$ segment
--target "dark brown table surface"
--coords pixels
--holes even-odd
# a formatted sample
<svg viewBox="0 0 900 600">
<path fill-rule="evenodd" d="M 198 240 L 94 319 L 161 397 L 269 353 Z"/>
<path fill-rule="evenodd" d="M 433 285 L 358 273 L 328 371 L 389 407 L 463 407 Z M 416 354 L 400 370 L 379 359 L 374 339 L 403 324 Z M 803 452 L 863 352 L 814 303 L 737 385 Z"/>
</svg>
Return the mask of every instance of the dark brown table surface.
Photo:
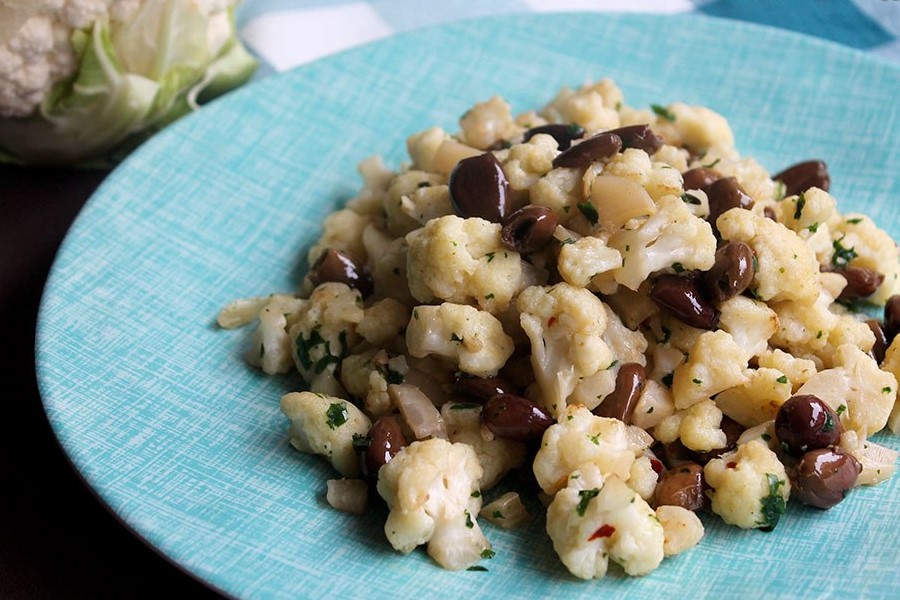
<svg viewBox="0 0 900 600">
<path fill-rule="evenodd" d="M 0 599 L 139 598 L 216 598 L 220 597 L 164 559 L 123 526 L 90 491 L 67 460 L 46 420 L 37 386 L 34 364 L 34 332 L 42 289 L 57 250 L 67 230 L 88 197 L 105 176 L 103 172 L 60 169 L 34 169 L 2 165 L 0 169 L 0 319 L 3 325 L 0 376 L 3 412 L 0 418 L 0 455 L 3 467 L 0 485 Z"/>
</svg>

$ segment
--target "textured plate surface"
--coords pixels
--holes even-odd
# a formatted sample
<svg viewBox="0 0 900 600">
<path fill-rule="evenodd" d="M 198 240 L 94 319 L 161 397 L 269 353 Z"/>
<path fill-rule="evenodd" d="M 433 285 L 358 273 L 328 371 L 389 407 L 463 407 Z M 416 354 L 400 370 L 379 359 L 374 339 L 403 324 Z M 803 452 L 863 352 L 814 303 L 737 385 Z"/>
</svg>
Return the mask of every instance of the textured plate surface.
<svg viewBox="0 0 900 600">
<path fill-rule="evenodd" d="M 560 86 L 611 76 L 633 106 L 682 101 L 707 105 L 729 117 L 741 150 L 774 171 L 805 158 L 824 158 L 832 168 L 833 189 L 844 210 L 863 208 L 895 235 L 900 232 L 898 152 L 900 71 L 855 52 L 775 30 L 703 18 L 589 14 L 524 16 L 453 24 L 379 42 L 245 88 L 174 125 L 139 150 L 108 179 L 77 220 L 56 261 L 42 305 L 38 336 L 38 375 L 49 419 L 71 460 L 98 494 L 129 526 L 168 557 L 222 591 L 241 597 L 323 597 L 353 592 L 368 596 L 485 598 L 564 595 L 575 598 L 609 591 L 638 599 L 673 596 L 892 596 L 900 569 L 900 480 L 856 492 L 836 510 L 819 512 L 793 505 L 771 534 L 721 527 L 709 518 L 708 536 L 697 549 L 670 560 L 650 576 L 634 580 L 617 574 L 589 584 L 571 579 L 555 557 L 539 518 L 526 529 L 510 533 L 484 526 L 497 551 L 486 572 L 443 572 L 421 550 L 405 558 L 393 552 L 382 535 L 383 511 L 358 519 L 325 508 L 326 466 L 289 448 L 277 399 L 299 383 L 292 377 L 262 378 L 240 360 L 247 333 L 218 331 L 213 323 L 217 310 L 232 299 L 294 289 L 304 270 L 303 252 L 318 235 L 322 217 L 358 189 L 357 161 L 376 152 L 395 168 L 405 157 L 405 137 L 434 123 L 455 131 L 457 117 L 473 103 L 500 93 L 519 111 L 542 106 Z"/>
</svg>

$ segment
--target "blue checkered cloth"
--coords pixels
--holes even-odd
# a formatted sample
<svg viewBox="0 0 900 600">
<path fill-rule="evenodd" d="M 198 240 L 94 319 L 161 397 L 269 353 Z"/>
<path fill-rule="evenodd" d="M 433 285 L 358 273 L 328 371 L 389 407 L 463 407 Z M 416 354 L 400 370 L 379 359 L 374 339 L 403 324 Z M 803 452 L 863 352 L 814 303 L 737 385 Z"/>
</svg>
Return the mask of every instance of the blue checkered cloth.
<svg viewBox="0 0 900 600">
<path fill-rule="evenodd" d="M 697 13 L 773 26 L 825 39 L 878 56 L 900 65 L 900 0 L 489 0 L 485 1 L 459 0 L 245 0 L 236 13 L 240 35 L 261 61 L 260 76 L 276 71 L 282 71 L 357 45 L 428 25 L 456 20 L 513 13 L 561 11 L 626 11 L 652 13 Z"/>
</svg>

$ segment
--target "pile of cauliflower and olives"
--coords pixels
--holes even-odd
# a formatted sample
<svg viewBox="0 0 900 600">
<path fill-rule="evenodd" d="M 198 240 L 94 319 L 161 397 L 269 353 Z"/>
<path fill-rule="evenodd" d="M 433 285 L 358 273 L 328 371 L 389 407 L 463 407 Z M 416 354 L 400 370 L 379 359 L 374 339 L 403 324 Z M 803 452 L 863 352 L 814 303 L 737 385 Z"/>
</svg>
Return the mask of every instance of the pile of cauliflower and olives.
<svg viewBox="0 0 900 600">
<path fill-rule="evenodd" d="M 375 156 L 359 165 L 366 184 L 356 197 L 325 219 L 323 235 L 308 253 L 312 267 L 299 293 L 236 301 L 220 312 L 220 325 L 234 327 L 257 321 L 248 360 L 268 374 L 299 370 L 310 390 L 284 395 L 280 408 L 290 420 L 290 441 L 299 450 L 324 456 L 344 478 L 328 481 L 327 499 L 338 509 L 363 513 L 370 484 L 391 509 L 383 530 L 392 546 L 405 554 L 422 544 L 438 565 L 463 570 L 494 553 L 477 520 L 511 528 L 533 519 L 517 492 L 507 492 L 483 506 L 489 491 L 511 470 L 532 479 L 546 508 L 546 530 L 562 562 L 575 577 L 603 578 L 611 560 L 630 575 L 646 575 L 667 557 L 693 547 L 705 533 L 697 511 L 711 511 L 735 527 L 774 529 L 790 498 L 824 510 L 840 502 L 852 487 L 880 483 L 894 473 L 896 453 L 868 439 L 883 428 L 900 429 L 900 403 L 895 407 L 900 366 L 900 267 L 897 244 L 866 215 L 838 213 L 824 162 L 805 161 L 772 176 L 754 159 L 739 156 L 727 120 L 707 108 L 678 103 L 641 110 L 628 107 L 615 83 L 605 80 L 575 90 L 564 88 L 543 110 L 515 115 L 499 96 L 476 105 L 463 115 L 456 136 L 434 126 L 407 139 L 411 163 L 395 174 Z M 884 322 L 851 311 L 859 302 L 885 306 Z"/>
</svg>

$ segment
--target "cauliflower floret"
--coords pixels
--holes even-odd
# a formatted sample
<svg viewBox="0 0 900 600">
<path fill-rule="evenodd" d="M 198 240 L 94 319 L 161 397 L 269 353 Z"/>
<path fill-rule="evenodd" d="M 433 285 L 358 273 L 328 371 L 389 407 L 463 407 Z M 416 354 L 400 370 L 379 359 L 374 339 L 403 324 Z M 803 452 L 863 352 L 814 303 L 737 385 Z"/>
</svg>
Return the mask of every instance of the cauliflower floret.
<svg viewBox="0 0 900 600">
<path fill-rule="evenodd" d="M 886 352 L 884 361 L 882 363 L 881 368 L 886 371 L 894 375 L 900 383 L 900 336 L 896 336 Z M 888 420 L 888 426 L 893 433 L 900 433 L 900 402 L 895 401 L 894 405 Z"/>
<path fill-rule="evenodd" d="M 787 197 L 778 205 L 780 210 L 779 221 L 792 230 L 799 234 L 808 236 L 818 231 L 819 226 L 825 226 L 835 213 L 836 201 L 830 194 L 816 187 L 811 187 L 800 195 Z"/>
<path fill-rule="evenodd" d="M 428 222 L 425 227 L 414 231 L 406 236 L 409 247 L 407 271 L 409 279 L 409 288 L 415 298 L 422 302 L 432 302 L 436 299 L 457 303 L 472 303 L 492 313 L 501 312 L 507 308 L 512 297 L 528 284 L 527 272 L 523 268 L 519 254 L 505 248 L 500 241 L 500 225 L 478 218 L 463 219 L 454 215 L 448 215 Z"/>
<path fill-rule="evenodd" d="M 586 129 L 590 133 L 612 129 L 620 126 L 619 115 L 615 107 L 622 105 L 622 93 L 613 81 L 603 78 L 599 83 L 584 85 L 576 91 L 566 87 L 561 89 L 555 98 L 545 107 L 541 113 L 549 122 L 558 123 L 577 123 Z"/>
<path fill-rule="evenodd" d="M 414 308 L 407 328 L 406 339 L 409 352 L 412 356 L 421 358 L 431 355 L 441 356 L 453 360 L 463 372 L 481 376 L 494 376 L 512 354 L 514 347 L 512 338 L 505 334 L 499 320 L 489 313 L 467 305 L 454 304 L 446 302 L 438 306 L 425 305 Z"/>
<path fill-rule="evenodd" d="M 761 367 L 750 372 L 748 380 L 745 384 L 723 391 L 716 396 L 715 402 L 724 414 L 747 428 L 755 426 L 775 418 L 779 408 L 791 395 L 792 388 L 790 380 L 784 373 L 775 369 Z"/>
<path fill-rule="evenodd" d="M 628 148 L 610 157 L 603 170 L 603 174 L 627 178 L 641 185 L 653 200 L 658 201 L 665 195 L 681 195 L 683 179 L 681 173 L 664 162 L 652 162 L 650 157 L 642 150 L 634 148 Z"/>
<path fill-rule="evenodd" d="M 680 506 L 664 505 L 656 508 L 656 515 L 664 531 L 664 553 L 666 557 L 675 555 L 694 547 L 704 535 L 705 531 L 702 523 L 696 513 Z"/>
<path fill-rule="evenodd" d="M 817 279 L 819 264 L 813 252 L 797 234 L 781 224 L 747 210 L 734 208 L 721 215 L 715 223 L 724 240 L 746 242 L 756 253 L 758 269 L 754 277 L 756 297 L 764 301 L 794 300 L 803 303 L 813 303 L 818 293 Z"/>
<path fill-rule="evenodd" d="M 298 371 L 310 385 L 313 391 L 325 391 L 334 379 L 334 370 L 357 340 L 356 327 L 363 319 L 364 313 L 362 300 L 358 291 L 342 283 L 328 282 L 318 286 L 299 312 L 296 323 L 289 328 L 289 336 L 293 343 L 293 354 Z"/>
<path fill-rule="evenodd" d="M 326 457 L 334 468 L 345 477 L 352 478 L 360 475 L 359 459 L 354 450 L 353 443 L 354 436 L 365 436 L 371 426 L 371 420 L 351 403 L 340 398 L 309 392 L 291 392 L 281 398 L 281 410 L 291 421 L 289 432 L 291 446 L 302 452 L 316 454 Z"/>
<path fill-rule="evenodd" d="M 509 150 L 507 157 L 503 162 L 503 169 L 511 189 L 515 191 L 528 189 L 553 168 L 552 161 L 559 152 L 557 142 L 552 136 L 545 134 L 537 134 L 530 138 L 528 142 L 513 145 Z"/>
<path fill-rule="evenodd" d="M 706 452 L 726 446 L 727 441 L 726 436 L 720 427 L 723 414 L 712 400 L 703 400 L 662 420 L 654 429 L 654 437 L 664 443 L 670 443 L 679 438 L 687 448 L 702 452 Z"/>
<path fill-rule="evenodd" d="M 369 307 L 364 309 L 364 317 L 357 327 L 357 331 L 366 341 L 375 346 L 385 345 L 397 339 L 406 326 L 410 316 L 410 311 L 405 305 L 391 298 L 387 298 L 374 303 Z"/>
<path fill-rule="evenodd" d="M 404 356 L 396 356 L 390 359 L 384 350 L 371 350 L 365 353 L 350 355 L 342 361 L 340 370 L 341 382 L 345 390 L 354 397 L 363 399 L 365 409 L 369 415 L 378 416 L 388 413 L 394 408 L 388 393 L 388 385 L 394 383 L 402 383 L 409 369 Z"/>
<path fill-rule="evenodd" d="M 613 359 L 612 354 L 602 337 L 607 325 L 607 314 L 602 301 L 585 289 L 577 288 L 565 283 L 560 283 L 550 287 L 533 286 L 525 289 L 518 297 L 517 306 L 520 312 L 520 322 L 531 343 L 531 362 L 541 393 L 541 401 L 546 409 L 554 416 L 559 414 L 580 378 L 586 377 L 610 365 Z"/>
<path fill-rule="evenodd" d="M 239 301 L 230 305 L 220 313 L 220 324 L 224 318 L 242 325 L 249 322 L 255 317 L 259 320 L 258 326 L 251 336 L 250 346 L 245 356 L 248 363 L 261 369 L 267 374 L 286 373 L 294 366 L 292 355 L 292 343 L 288 331 L 296 319 L 306 301 L 289 295 L 275 294 L 268 298 L 251 301 Z"/>
<path fill-rule="evenodd" d="M 558 262 L 558 269 L 561 276 L 567 283 L 577 287 L 587 287 L 594 276 L 622 267 L 622 256 L 617 250 L 607 246 L 602 239 L 596 237 L 588 236 L 579 239 L 569 244 L 564 244 L 560 251 Z"/>
<path fill-rule="evenodd" d="M 510 105 L 502 98 L 497 95 L 488 100 L 476 104 L 463 115 L 460 120 L 460 141 L 468 145 L 485 151 L 498 142 L 508 139 L 513 133 L 517 129 L 513 121 Z"/>
<path fill-rule="evenodd" d="M 727 120 L 721 115 L 706 107 L 688 105 L 681 103 L 673 103 L 667 107 L 667 111 L 674 117 L 672 124 L 678 133 L 680 139 L 684 145 L 697 152 L 716 146 L 732 147 L 734 143 L 734 137 Z"/>
<path fill-rule="evenodd" d="M 388 505 L 390 512 L 384 527 L 385 534 L 393 547 L 400 552 L 409 553 L 419 545 L 428 543 L 427 553 L 442 567 L 452 570 L 464 569 L 480 560 L 482 553 L 490 547 L 476 520 L 482 502 L 480 494 L 475 494 L 482 471 L 475 452 L 470 445 L 435 439 L 414 442 L 405 447 L 379 470 L 377 490 Z"/>
<path fill-rule="evenodd" d="M 898 259 L 900 252 L 896 243 L 887 232 L 876 226 L 870 218 L 863 214 L 845 214 L 843 219 L 832 223 L 833 246 L 829 255 L 820 258 L 823 264 L 841 265 L 845 261 L 839 260 L 835 261 L 835 256 L 839 251 L 839 247 L 845 250 L 844 257 L 851 258 L 848 265 L 868 268 L 884 275 L 884 281 L 877 291 L 867 299 L 876 304 L 883 305 L 890 296 L 900 293 L 900 263 Z"/>
<path fill-rule="evenodd" d="M 310 265 L 314 264 L 323 252 L 330 248 L 348 253 L 363 262 L 367 260 L 366 248 L 363 243 L 363 233 L 373 220 L 372 216 L 359 214 L 349 209 L 342 209 L 331 213 L 326 217 L 323 223 L 323 233 L 317 241 L 310 249 L 307 256 Z"/>
<path fill-rule="evenodd" d="M 570 168 L 554 168 L 534 183 L 529 191 L 531 204 L 538 206 L 544 206 L 551 209 L 560 224 L 564 224 L 578 212 L 575 207 L 582 199 L 582 177 L 580 169 Z"/>
<path fill-rule="evenodd" d="M 659 566 L 664 556 L 664 530 L 654 512 L 640 496 L 614 475 L 604 477 L 595 465 L 586 465 L 567 479 L 567 486 L 556 495 L 547 510 L 547 531 L 562 562 L 573 575 L 582 579 L 602 578 L 606 573 L 609 559 L 616 562 L 630 575 L 637 576 L 647 574 Z"/>
<path fill-rule="evenodd" d="M 715 262 L 716 239 L 708 222 L 693 215 L 679 196 L 664 196 L 658 203 L 658 211 L 635 229 L 623 229 L 615 233 L 608 241 L 608 245 L 618 250 L 623 255 L 623 266 L 614 272 L 616 281 L 632 290 L 637 290 L 639 285 L 652 273 L 678 262 L 686 269 L 709 270 Z"/>
<path fill-rule="evenodd" d="M 811 377 L 817 372 L 816 365 L 814 361 L 807 359 L 796 357 L 779 349 L 768 350 L 758 355 L 758 366 L 761 368 L 770 368 L 775 369 L 783 373 L 791 384 L 792 392 L 794 392 Z"/>
<path fill-rule="evenodd" d="M 712 510 L 727 523 L 746 529 L 755 528 L 774 529 L 785 509 L 791 487 L 784 467 L 772 450 L 761 441 L 753 440 L 716 459 L 710 460 L 704 468 L 705 479 L 712 489 Z"/>
<path fill-rule="evenodd" d="M 494 436 L 481 425 L 482 406 L 477 404 L 449 402 L 442 406 L 441 411 L 450 441 L 464 443 L 472 446 L 476 453 L 483 471 L 479 484 L 480 490 L 488 490 L 494 487 L 500 479 L 512 469 L 520 467 L 525 462 L 525 445 L 505 438 Z"/>
<path fill-rule="evenodd" d="M 382 157 L 378 154 L 367 157 L 358 164 L 358 170 L 363 178 L 363 186 L 354 198 L 349 199 L 345 207 L 361 214 L 379 214 L 383 209 L 383 199 L 390 184 L 397 174 L 386 167 Z"/>
<path fill-rule="evenodd" d="M 632 416 L 632 424 L 645 430 L 649 430 L 658 425 L 661 421 L 675 413 L 674 401 L 669 389 L 652 379 L 647 379 L 636 404 Z"/>
<path fill-rule="evenodd" d="M 552 425 L 544 434 L 540 448 L 534 460 L 533 469 L 538 483 L 546 494 L 552 495 L 566 485 L 566 479 L 571 472 L 589 463 L 597 466 L 604 475 L 615 475 L 624 481 L 628 480 L 637 451 L 643 451 L 644 447 L 636 448 L 631 444 L 626 425 L 620 420 L 593 415 L 588 409 L 580 405 L 573 405 L 567 407 L 557 424 Z"/>
<path fill-rule="evenodd" d="M 387 297 L 392 298 L 407 306 L 412 306 L 417 303 L 411 294 L 407 279 L 407 268 L 409 247 L 404 237 L 394 239 L 387 243 L 382 253 L 375 255 L 370 254 L 370 268 L 373 279 L 376 297 Z"/>
<path fill-rule="evenodd" d="M 841 448 L 853 455 L 859 462 L 862 468 L 855 485 L 874 485 L 891 478 L 895 474 L 898 455 L 896 451 L 859 437 L 857 433 L 851 430 L 843 433 L 840 440 Z"/>
<path fill-rule="evenodd" d="M 384 198 L 383 206 L 386 218 L 386 230 L 395 236 L 404 235 L 420 227 L 432 218 L 453 214 L 448 188 L 445 184 L 447 180 L 439 175 L 418 170 L 411 170 L 396 176 L 391 183 Z"/>
<path fill-rule="evenodd" d="M 735 342 L 754 356 L 759 355 L 767 349 L 768 341 L 778 329 L 778 318 L 775 312 L 763 303 L 751 299 L 744 296 L 735 296 L 720 304 L 721 313 L 719 327 L 731 334 Z"/>
<path fill-rule="evenodd" d="M 731 334 L 721 330 L 704 332 L 692 346 L 687 360 L 676 368 L 674 372 L 672 388 L 676 408 L 683 409 L 729 388 L 744 384 L 747 380 L 746 370 L 750 356 L 749 351 L 737 344 Z"/>
<path fill-rule="evenodd" d="M 852 344 L 846 344 L 837 348 L 834 358 L 834 367 L 815 374 L 798 390 L 798 394 L 811 394 L 817 396 L 840 414 L 841 421 L 846 430 L 854 430 L 864 439 L 885 427 L 897 395 L 897 378 L 890 372 L 881 370 L 873 358 Z"/>
<path fill-rule="evenodd" d="M 653 466 L 653 461 L 656 457 L 648 449 L 645 454 L 636 458 L 631 467 L 628 481 L 627 482 L 628 486 L 638 493 L 644 500 L 649 501 L 652 497 L 659 479 L 659 475 Z"/>
</svg>

